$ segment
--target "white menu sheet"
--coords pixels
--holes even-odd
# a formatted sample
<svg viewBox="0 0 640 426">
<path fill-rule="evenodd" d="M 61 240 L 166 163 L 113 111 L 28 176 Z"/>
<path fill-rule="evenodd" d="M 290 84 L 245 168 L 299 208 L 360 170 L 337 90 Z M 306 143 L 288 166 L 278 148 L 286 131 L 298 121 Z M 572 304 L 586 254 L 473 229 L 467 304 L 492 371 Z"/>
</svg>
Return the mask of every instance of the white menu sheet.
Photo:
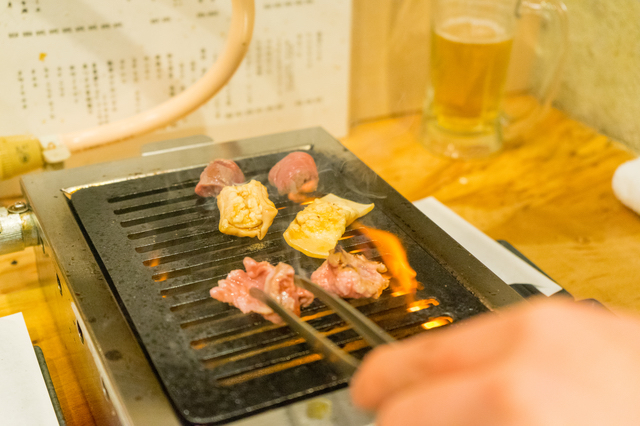
<svg viewBox="0 0 640 426">
<path fill-rule="evenodd" d="M 231 0 L 3 0 L 0 4 L 0 94 L 0 135 L 29 133 L 43 135 L 79 130 L 133 115 L 157 104 L 180 92 L 198 79 L 210 66 L 220 52 L 229 29 Z M 200 109 L 171 126 L 169 130 L 201 129 L 218 141 L 321 125 L 336 137 L 345 136 L 348 126 L 348 96 L 350 49 L 351 1 L 346 0 L 257 0 L 254 36 L 247 55 L 229 84 Z"/>
<path fill-rule="evenodd" d="M 40 369 L 22 313 L 18 313 L 0 318 L 0 372 L 0 423 L 4 425 L 26 425 L 55 426 L 59 425 L 42 373 Z"/>
</svg>

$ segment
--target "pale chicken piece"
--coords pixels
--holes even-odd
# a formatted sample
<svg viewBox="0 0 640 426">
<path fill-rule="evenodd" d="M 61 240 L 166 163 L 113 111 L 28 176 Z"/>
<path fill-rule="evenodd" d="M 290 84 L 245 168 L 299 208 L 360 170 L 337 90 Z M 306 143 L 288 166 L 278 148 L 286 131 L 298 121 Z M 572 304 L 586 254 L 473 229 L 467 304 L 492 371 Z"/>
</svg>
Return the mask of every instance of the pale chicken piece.
<svg viewBox="0 0 640 426">
<path fill-rule="evenodd" d="M 374 208 L 374 204 L 361 204 L 330 194 L 324 197 L 315 200 L 299 213 L 284 233 L 285 241 L 292 247 L 311 257 L 320 258 L 327 258 L 348 226 L 356 219 L 365 215 Z"/>
<path fill-rule="evenodd" d="M 283 263 L 279 263 L 265 279 L 263 291 L 271 296 L 280 304 L 299 317 L 301 312 L 301 307 L 308 306 L 312 302 L 314 298 L 313 294 L 309 291 L 296 286 L 294 280 L 294 269 L 290 265 Z M 270 315 L 264 315 L 265 318 L 275 323 L 279 323 L 283 322 L 278 314 L 273 313 Z"/>
<path fill-rule="evenodd" d="M 218 285 L 210 290 L 211 297 L 239 308 L 243 313 L 254 312 L 261 314 L 265 319 L 278 324 L 283 322 L 279 315 L 266 305 L 252 297 L 249 292 L 252 287 L 257 287 L 274 298 L 280 304 L 299 316 L 301 308 L 310 305 L 314 298 L 312 293 L 295 285 L 294 280 L 294 268 L 287 264 L 280 263 L 274 267 L 266 261 L 257 262 L 247 256 L 243 261 L 246 272 L 240 269 L 231 271 L 226 278 L 219 281 Z"/>
<path fill-rule="evenodd" d="M 329 292 L 344 298 L 378 298 L 382 292 L 389 284 L 389 279 L 381 275 L 388 270 L 383 263 L 369 260 L 362 255 L 354 255 L 345 251 L 342 247 L 338 246 L 335 250 L 331 251 L 327 259 L 311 276 L 311 281 L 319 285 Z"/>
<path fill-rule="evenodd" d="M 257 287 L 263 289 L 266 278 L 273 272 L 274 267 L 267 262 L 257 262 L 251 258 L 247 257 L 242 261 L 246 270 L 239 269 L 233 270 L 228 274 L 226 278 L 218 281 L 218 285 L 210 290 L 210 296 L 215 299 L 233 305 L 245 313 L 254 312 L 258 313 L 264 316 L 273 314 L 273 311 L 267 306 L 250 296 L 249 291 L 251 287 Z"/>
<path fill-rule="evenodd" d="M 257 181 L 251 180 L 248 184 L 224 187 L 218 196 L 217 203 L 220 213 L 219 229 L 221 233 L 243 237 L 253 237 L 264 238 L 278 211 L 269 199 L 266 187 Z"/>
</svg>

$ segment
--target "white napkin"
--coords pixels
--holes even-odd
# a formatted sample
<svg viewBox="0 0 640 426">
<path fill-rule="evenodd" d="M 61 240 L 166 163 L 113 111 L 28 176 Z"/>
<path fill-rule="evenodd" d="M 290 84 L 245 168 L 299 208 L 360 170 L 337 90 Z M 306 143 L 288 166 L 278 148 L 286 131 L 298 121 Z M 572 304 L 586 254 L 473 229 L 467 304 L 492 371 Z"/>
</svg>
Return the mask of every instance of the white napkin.
<svg viewBox="0 0 640 426">
<path fill-rule="evenodd" d="M 615 195 L 623 204 L 637 213 L 640 214 L 640 157 L 626 162 L 619 166 L 615 172 L 612 179 L 612 188 Z"/>
<path fill-rule="evenodd" d="M 0 425 L 19 425 L 58 426 L 59 424 L 41 371 L 36 356 L 24 319 L 21 313 L 11 315 L 0 318 Z"/>
<path fill-rule="evenodd" d="M 474 256 L 479 260 L 507 284 L 524 283 L 532 284 L 547 297 L 563 289 L 546 276 L 472 225 L 433 197 L 429 197 L 415 202 L 414 205 Z"/>
</svg>

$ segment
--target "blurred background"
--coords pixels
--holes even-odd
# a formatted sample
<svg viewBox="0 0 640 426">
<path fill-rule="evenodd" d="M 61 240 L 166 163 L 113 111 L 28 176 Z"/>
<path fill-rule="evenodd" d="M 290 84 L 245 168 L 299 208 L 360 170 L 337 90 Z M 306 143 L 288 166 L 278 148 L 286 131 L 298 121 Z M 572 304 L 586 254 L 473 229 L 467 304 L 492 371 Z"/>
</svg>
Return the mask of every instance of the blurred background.
<svg viewBox="0 0 640 426">
<path fill-rule="evenodd" d="M 640 152 L 640 79 L 640 15 L 640 2 L 633 0 L 564 0 L 568 10 L 570 34 L 570 48 L 559 92 L 554 105 L 580 121 Z M 351 124 L 374 118 L 420 111 L 423 105 L 427 76 L 424 70 L 428 69 L 429 2 L 421 0 L 354 0 L 351 101 Z"/>
<path fill-rule="evenodd" d="M 289 1 L 262 0 L 256 3 L 256 31 L 249 53 L 234 79 L 242 80 L 243 90 L 253 90 L 255 98 L 263 95 L 270 100 L 264 106 L 275 110 L 285 102 L 303 104 L 306 112 L 287 111 L 263 121 L 255 120 L 248 126 L 239 121 L 235 111 L 223 110 L 231 95 L 229 90 L 223 90 L 198 111 L 176 126 L 138 138 L 74 154 L 66 163 L 66 168 L 139 155 L 141 146 L 146 143 L 171 138 L 204 133 L 220 141 L 321 124 L 337 137 L 345 137 L 354 126 L 371 120 L 420 113 L 424 104 L 428 65 L 429 27 L 429 2 L 425 0 L 355 0 L 351 2 Z M 640 26 L 640 1 L 566 0 L 570 27 L 570 47 L 558 94 L 553 105 L 572 117 L 640 153 L 640 73 Z M 192 21 L 202 35 L 215 34 L 216 40 L 201 39 L 203 46 L 210 42 L 210 50 L 201 53 L 196 69 L 187 71 L 182 83 L 142 100 L 143 105 L 129 105 L 137 110 L 157 103 L 184 89 L 200 70 L 204 71 L 214 61 L 216 51 L 224 39 L 230 7 L 226 2 L 200 0 L 194 5 L 198 13 Z M 11 38 L 26 38 L 16 28 L 53 5 L 44 0 L 11 1 L 0 15 L 1 24 Z M 291 69 L 285 69 L 283 75 L 298 79 L 289 81 L 290 94 L 282 81 L 259 81 L 259 56 L 268 61 L 269 49 L 280 55 L 291 55 Z M 147 4 L 164 11 L 149 15 L 142 12 L 135 18 L 161 25 L 172 14 L 192 6 L 181 0 L 154 1 Z M 9 112 L 16 110 L 14 102 L 5 94 L 0 105 L 5 120 L 0 122 L 2 135 L 35 132 L 40 123 L 28 122 L 30 128 L 16 128 L 17 121 Z M 23 66 L 23 74 L 5 76 L 4 86 L 35 78 L 29 73 L 44 72 L 36 66 L 50 62 L 53 58 L 40 56 L 35 67 Z M 179 75 L 180 70 L 164 57 L 151 64 L 154 72 Z M 19 195 L 18 180 L 14 178 L 0 183 L 0 193 L 7 197 Z M 15 64 L 20 55 L 15 49 L 16 43 L 9 43 L 2 54 L 6 63 Z M 185 36 L 166 31 L 165 37 L 170 49 L 184 45 Z M 56 93 L 57 86 L 45 87 L 39 73 L 42 102 Z M 523 43 L 514 47 L 514 56 L 535 54 Z M 88 3 L 72 13 L 99 16 L 101 12 L 87 8 Z M 83 35 L 73 28 L 65 36 L 77 44 Z M 214 127 L 204 125 L 200 116 L 208 114 L 209 119 L 217 114 Z M 95 125 L 113 119 L 115 112 L 111 117 L 98 114 Z M 139 44 L 130 47 L 136 52 L 145 50 L 143 34 Z M 68 119 L 59 127 L 74 130 L 72 121 Z M 101 76 L 105 80 L 114 77 L 105 70 Z M 118 63 L 114 63 L 112 73 L 118 76 Z M 509 81 L 507 86 L 518 86 L 518 81 Z M 55 67 L 50 67 L 51 77 L 55 77 Z M 255 88 L 261 85 L 266 88 L 261 92 Z M 291 51 L 286 53 L 288 39 Z M 69 13 L 61 10 L 61 17 Z M 272 47 L 269 40 L 277 40 Z M 253 81 L 248 77 L 253 70 Z M 318 57 L 324 51 L 327 57 Z"/>
</svg>

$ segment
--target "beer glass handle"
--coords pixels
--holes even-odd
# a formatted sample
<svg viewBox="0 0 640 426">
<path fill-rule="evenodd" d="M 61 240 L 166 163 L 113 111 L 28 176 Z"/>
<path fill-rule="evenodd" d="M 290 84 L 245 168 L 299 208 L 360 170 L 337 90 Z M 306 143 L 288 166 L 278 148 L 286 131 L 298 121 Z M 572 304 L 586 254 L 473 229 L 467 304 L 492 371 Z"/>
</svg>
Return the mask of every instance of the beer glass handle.
<svg viewBox="0 0 640 426">
<path fill-rule="evenodd" d="M 567 11 L 565 4 L 560 0 L 522 0 L 517 3 L 516 16 L 520 17 L 523 13 L 530 13 L 539 16 L 541 23 L 545 23 L 545 29 L 549 34 L 549 39 L 545 42 L 550 46 L 540 46 L 542 51 L 546 50 L 547 56 L 553 56 L 550 60 L 546 58 L 539 59 L 549 61 L 544 72 L 536 76 L 539 81 L 540 88 L 538 94 L 540 101 L 535 110 L 525 119 L 508 122 L 505 131 L 505 138 L 510 139 L 517 138 L 525 131 L 530 129 L 541 120 L 548 111 L 556 95 L 560 85 L 562 72 L 565 65 L 569 41 Z"/>
</svg>

